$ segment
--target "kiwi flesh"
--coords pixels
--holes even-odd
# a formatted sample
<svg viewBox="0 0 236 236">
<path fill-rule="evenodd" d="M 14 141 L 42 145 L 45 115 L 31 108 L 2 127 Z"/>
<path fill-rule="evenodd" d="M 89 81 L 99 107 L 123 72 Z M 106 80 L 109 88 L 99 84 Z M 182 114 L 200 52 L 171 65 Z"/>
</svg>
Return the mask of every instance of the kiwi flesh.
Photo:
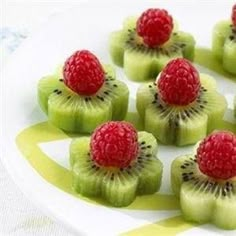
<svg viewBox="0 0 236 236">
<path fill-rule="evenodd" d="M 180 204 L 183 215 L 186 220 L 201 223 L 205 223 L 212 222 L 217 226 L 224 229 L 236 229 L 236 177 L 228 180 L 216 180 L 205 175 L 200 171 L 196 162 L 196 157 L 193 153 L 188 155 L 180 156 L 173 161 L 171 167 L 171 183 L 173 192 L 180 198 Z"/>
<path fill-rule="evenodd" d="M 152 194 L 159 190 L 161 183 L 163 165 L 156 157 L 157 149 L 157 143 L 153 135 L 143 131 L 138 133 L 139 150 L 139 154 L 136 160 L 129 166 L 125 168 L 121 168 L 103 167 L 99 166 L 92 160 L 90 150 L 90 138 L 88 137 L 78 138 L 72 141 L 70 148 L 70 161 L 72 169 L 73 179 L 73 189 L 77 192 L 87 197 L 102 197 L 113 206 L 118 207 L 123 207 L 132 203 L 137 195 Z"/>
<path fill-rule="evenodd" d="M 221 121 L 227 106 L 225 98 L 215 90 L 216 85 L 214 79 L 204 74 L 200 74 L 201 82 L 202 86 L 198 98 L 192 103 L 186 106 L 176 106 L 167 104 L 162 101 L 158 93 L 156 83 L 151 82 L 140 86 L 137 92 L 136 108 L 144 123 L 144 129 L 148 132 L 152 133 L 162 144 L 173 144 L 179 146 L 181 146 L 195 143 L 203 138 L 217 127 L 219 122 Z"/>
<path fill-rule="evenodd" d="M 101 87 L 97 93 L 91 96 L 81 96 L 71 90 L 64 84 L 63 80 L 59 74 L 48 76 L 40 80 L 38 86 L 38 97 L 39 103 L 42 109 L 48 116 L 49 121 L 56 126 L 66 131 L 71 132 L 90 133 L 100 124 L 110 120 L 123 120 L 126 115 L 128 107 L 128 103 L 129 91 L 126 85 L 122 82 L 115 79 L 115 72 L 111 66 L 106 65 L 104 68 L 106 72 L 105 84 Z"/>
<path fill-rule="evenodd" d="M 216 58 L 217 58 L 221 61 L 222 61 L 223 68 L 227 71 L 233 74 L 236 74 L 236 29 L 232 24 L 230 21 L 222 21 L 215 25 L 215 26 L 213 30 L 212 47 L 212 51 Z"/>
<path fill-rule="evenodd" d="M 124 67 L 124 70 L 128 78 L 135 81 L 144 81 L 150 79 L 156 78 L 158 74 L 165 66 L 171 59 L 178 57 L 184 57 L 193 61 L 194 55 L 195 40 L 190 34 L 180 31 L 175 28 L 169 40 L 163 45 L 159 47 L 150 48 L 143 43 L 141 38 L 137 35 L 136 30 L 136 25 L 137 17 L 129 17 L 124 21 L 122 30 L 113 32 L 110 34 L 109 43 L 109 49 L 110 55 L 114 63 L 119 66 Z"/>
</svg>

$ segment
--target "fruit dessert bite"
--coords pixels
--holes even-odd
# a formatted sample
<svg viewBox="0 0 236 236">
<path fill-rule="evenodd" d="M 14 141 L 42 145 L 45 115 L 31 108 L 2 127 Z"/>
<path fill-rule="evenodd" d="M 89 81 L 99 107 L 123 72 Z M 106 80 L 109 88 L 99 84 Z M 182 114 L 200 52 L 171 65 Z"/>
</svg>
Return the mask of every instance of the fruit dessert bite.
<svg viewBox="0 0 236 236">
<path fill-rule="evenodd" d="M 193 144 L 205 137 L 207 133 L 208 133 L 215 129 L 222 118 L 227 106 L 225 98 L 216 91 L 216 84 L 214 79 L 207 75 L 203 74 L 199 74 L 195 67 L 187 60 L 182 58 L 180 58 L 171 60 L 161 73 L 156 82 L 151 82 L 140 86 L 137 92 L 137 98 L 136 102 L 137 110 L 143 120 L 145 130 L 152 133 L 158 140 L 165 144 L 173 144 L 181 146 L 182 145 Z"/>
<path fill-rule="evenodd" d="M 228 229 L 236 229 L 236 135 L 230 132 L 222 131 L 218 131 L 205 138 L 199 145 L 194 154 L 181 156 L 174 160 L 171 167 L 171 174 L 172 188 L 175 194 L 180 197 L 180 204 L 183 215 L 186 220 L 202 223 L 212 222 L 212 223 L 221 228 Z"/>
<path fill-rule="evenodd" d="M 96 197 L 100 196 L 114 206 L 119 207 L 127 206 L 134 201 L 136 195 L 151 194 L 155 193 L 160 187 L 162 175 L 162 163 L 156 158 L 157 150 L 157 143 L 153 135 L 146 132 L 137 132 L 130 123 L 122 121 L 111 121 L 101 125 L 95 130 L 91 137 L 78 138 L 72 141 L 70 148 L 70 159 L 73 175 L 73 188 L 79 193 L 88 197 Z"/>
<path fill-rule="evenodd" d="M 169 61 L 170 60 L 177 57 L 184 57 L 190 60 L 193 60 L 194 54 L 195 40 L 190 34 L 177 30 L 172 18 L 166 10 L 160 9 L 153 9 L 151 8 L 142 13 L 139 18 L 133 17 L 127 18 L 124 22 L 122 30 L 111 33 L 109 43 L 109 49 L 112 60 L 117 65 L 123 67 L 126 74 L 130 79 L 137 81 L 143 81 L 155 78 L 158 74 Z"/>
<path fill-rule="evenodd" d="M 232 10 L 232 15 L 231 20 L 221 21 L 215 25 L 213 32 L 212 47 L 212 51 L 216 58 L 217 57 L 221 62 L 222 60 L 223 67 L 225 70 L 233 74 L 236 74 L 236 4 L 235 4 Z"/>
<path fill-rule="evenodd" d="M 91 132 L 100 124 L 110 120 L 123 120 L 126 115 L 127 111 L 129 92 L 127 86 L 122 82 L 115 79 L 115 73 L 112 67 L 108 65 L 101 65 L 97 57 L 87 50 L 76 51 L 76 52 L 66 60 L 63 69 L 63 79 L 57 74 L 48 76 L 40 80 L 38 86 L 38 97 L 39 103 L 42 109 L 48 116 L 49 121 L 53 123 L 56 126 L 66 131 L 72 132 L 89 133 Z"/>
</svg>

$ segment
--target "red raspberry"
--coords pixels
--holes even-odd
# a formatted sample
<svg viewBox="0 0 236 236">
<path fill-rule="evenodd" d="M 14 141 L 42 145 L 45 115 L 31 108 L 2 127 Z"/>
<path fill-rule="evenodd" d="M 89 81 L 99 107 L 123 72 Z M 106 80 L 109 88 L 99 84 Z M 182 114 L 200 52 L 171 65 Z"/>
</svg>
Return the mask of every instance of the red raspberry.
<svg viewBox="0 0 236 236">
<path fill-rule="evenodd" d="M 92 136 L 90 145 L 92 156 L 92 158 L 98 165 L 108 167 L 115 167 L 122 168 L 126 167 L 137 157 L 138 151 L 138 138 L 136 129 L 130 123 L 126 122 L 111 121 L 106 123 L 102 125 L 96 129 Z"/>
<path fill-rule="evenodd" d="M 162 100 L 168 104 L 179 105 L 187 105 L 194 101 L 198 97 L 199 91 L 201 86 L 198 72 L 192 64 L 187 60 L 182 58 L 178 58 L 173 60 L 169 62 L 162 72 L 158 81 L 158 85 L 157 86 Z"/>
<path fill-rule="evenodd" d="M 232 18 L 233 25 L 236 27 L 236 4 L 235 4 L 232 9 L 232 14 L 231 18 Z"/>
<path fill-rule="evenodd" d="M 77 93 L 81 95 L 91 95 L 96 93 L 100 89 L 104 82 L 104 77 L 105 73 L 97 57 L 87 50 L 80 50 L 82 51 L 77 51 L 71 56 L 67 59 L 64 65 L 63 71 L 64 79 L 64 83 L 72 90 Z"/>
<path fill-rule="evenodd" d="M 197 151 L 197 162 L 201 171 L 205 174 L 211 177 L 218 179 L 228 179 L 236 176 L 236 135 L 230 132 L 223 131 L 219 131 L 212 134 L 205 138 L 200 144 Z"/>
<path fill-rule="evenodd" d="M 138 35 L 142 37 L 145 44 L 149 46 L 149 47 L 153 47 L 161 45 L 168 41 L 170 37 L 171 33 L 173 29 L 173 20 L 166 10 L 160 9 L 153 9 L 151 8 L 142 13 L 137 22 L 137 31 Z"/>
</svg>

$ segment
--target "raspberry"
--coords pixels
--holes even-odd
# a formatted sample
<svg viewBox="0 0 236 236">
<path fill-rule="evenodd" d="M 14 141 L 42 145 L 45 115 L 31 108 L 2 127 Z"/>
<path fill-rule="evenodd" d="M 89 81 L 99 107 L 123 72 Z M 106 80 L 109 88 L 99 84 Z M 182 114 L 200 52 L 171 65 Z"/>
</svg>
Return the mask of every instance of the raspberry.
<svg viewBox="0 0 236 236">
<path fill-rule="evenodd" d="M 232 9 L 232 17 L 231 15 L 233 25 L 236 27 L 236 4 L 235 4 Z"/>
<path fill-rule="evenodd" d="M 198 72 L 192 64 L 186 59 L 179 58 L 173 60 L 169 62 L 162 72 L 158 81 L 157 87 L 162 100 L 168 104 L 177 105 L 187 105 L 194 101 L 198 97 L 199 91 L 201 86 Z"/>
<path fill-rule="evenodd" d="M 77 51 L 71 56 L 66 60 L 63 70 L 64 79 L 64 83 L 72 90 L 77 93 L 81 95 L 91 95 L 96 93 L 100 89 L 104 82 L 104 77 L 105 73 L 97 57 L 90 52 L 86 50 L 80 50 L 82 51 Z"/>
<path fill-rule="evenodd" d="M 169 40 L 171 33 L 173 29 L 173 20 L 166 10 L 160 9 L 155 9 L 151 8 L 142 13 L 137 22 L 137 31 L 138 35 L 142 37 L 145 44 L 151 47 L 159 46 L 163 44 L 167 41 Z"/>
<path fill-rule="evenodd" d="M 201 171 L 205 174 L 211 177 L 218 179 L 228 179 L 236 176 L 236 135 L 230 132 L 222 131 L 220 132 L 216 132 L 210 135 L 203 140 L 200 144 L 197 151 L 197 162 Z"/>
<path fill-rule="evenodd" d="M 92 158 L 98 165 L 106 167 L 114 167 L 123 168 L 128 166 L 137 157 L 138 151 L 137 131 L 135 129 L 130 123 L 126 122 L 111 121 L 106 123 L 102 125 L 96 129 L 92 136 L 90 145 L 92 156 Z"/>
</svg>

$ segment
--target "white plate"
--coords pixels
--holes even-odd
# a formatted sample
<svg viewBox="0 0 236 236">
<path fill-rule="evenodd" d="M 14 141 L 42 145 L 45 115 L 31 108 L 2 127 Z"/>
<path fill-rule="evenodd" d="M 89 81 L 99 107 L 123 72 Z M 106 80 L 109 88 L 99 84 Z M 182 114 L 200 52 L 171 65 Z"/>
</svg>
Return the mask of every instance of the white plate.
<svg viewBox="0 0 236 236">
<path fill-rule="evenodd" d="M 65 225 L 70 230 L 77 233 L 93 235 L 115 235 L 131 231 L 141 226 L 139 235 L 152 235 L 155 231 L 155 225 L 150 224 L 179 214 L 178 210 L 150 210 L 116 209 L 94 204 L 75 197 L 57 188 L 43 179 L 22 155 L 18 149 L 15 140 L 18 133 L 24 129 L 34 124 L 46 121 L 46 117 L 39 108 L 37 101 L 36 85 L 40 77 L 52 72 L 56 66 L 75 50 L 84 48 L 92 50 L 96 54 L 105 62 L 110 62 L 107 47 L 107 41 L 109 33 L 120 28 L 123 20 L 126 16 L 138 14 L 150 6 L 167 8 L 178 21 L 181 29 L 194 35 L 199 45 L 210 47 L 212 26 L 221 19 L 227 18 L 234 1 L 190 1 L 166 1 L 138 3 L 130 2 L 85 3 L 78 7 L 52 17 L 42 29 L 26 40 L 19 50 L 13 55 L 4 72 L 3 94 L 4 122 L 2 142 L 5 151 L 2 159 L 5 166 L 14 180 L 27 197 L 33 201 L 38 208 L 48 215 Z M 38 146 L 42 152 L 60 165 L 66 168 L 68 164 L 68 146 L 70 139 L 61 133 L 60 141 L 48 142 L 41 142 Z M 162 146 L 158 154 L 164 165 L 164 176 L 161 193 L 170 193 L 169 174 L 169 166 L 173 158 L 180 153 L 190 152 L 191 147 L 179 149 L 173 147 L 169 149 Z M 206 235 L 221 234 L 235 235 L 236 231 L 226 232 L 207 225 L 192 228 L 187 224 L 183 224 L 183 228 L 169 229 L 172 235 L 178 232 L 182 235 L 189 233 L 198 235 L 202 233 Z M 232 96 L 236 89 L 236 83 L 228 81 L 210 71 L 217 79 L 219 91 L 227 95 L 230 106 L 232 106 Z M 134 109 L 133 104 L 135 92 L 138 85 L 131 82 L 127 82 L 131 90 L 131 98 L 130 109 Z M 27 144 L 28 140 L 24 139 L 26 149 L 25 154 L 37 159 L 31 146 Z M 232 111 L 229 110 L 226 118 L 233 122 Z M 119 77 L 125 78 L 120 68 L 118 72 Z M 29 143 L 35 138 L 31 136 Z M 142 227 L 149 224 L 148 228 Z M 138 231 L 133 231 L 136 236 Z"/>
</svg>

